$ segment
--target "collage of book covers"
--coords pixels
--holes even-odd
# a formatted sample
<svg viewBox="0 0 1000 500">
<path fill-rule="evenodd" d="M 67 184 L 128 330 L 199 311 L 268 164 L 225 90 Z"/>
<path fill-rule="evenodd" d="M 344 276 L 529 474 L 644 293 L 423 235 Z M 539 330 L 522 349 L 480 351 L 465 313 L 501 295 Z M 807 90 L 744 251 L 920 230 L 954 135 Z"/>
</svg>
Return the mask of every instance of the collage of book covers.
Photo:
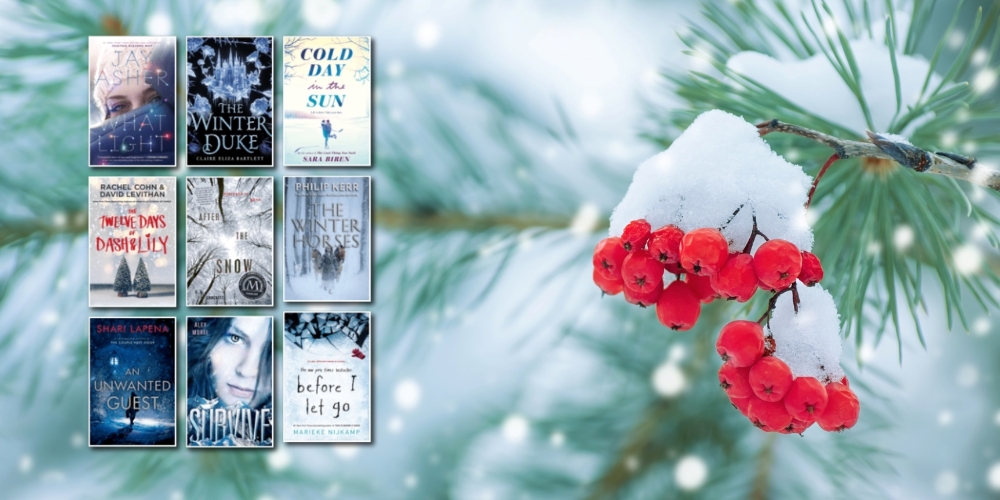
<svg viewBox="0 0 1000 500">
<path fill-rule="evenodd" d="M 89 41 L 89 288 L 89 446 L 98 447 L 206 447 L 275 447 L 277 424 L 283 442 L 371 442 L 371 369 L 372 319 L 369 311 L 331 308 L 332 302 L 355 306 L 372 301 L 371 176 L 321 175 L 340 167 L 372 167 L 372 38 L 365 36 L 321 37 L 127 37 L 91 37 Z M 307 167 L 301 175 L 270 176 L 265 169 L 278 166 Z M 275 315 L 276 300 L 303 306 L 301 311 Z M 204 314 L 176 317 L 179 303 Z M 206 174 L 172 175 L 180 165 Z M 283 217 L 283 235 L 275 235 L 275 217 Z M 126 310 L 149 307 L 148 315 Z"/>
</svg>

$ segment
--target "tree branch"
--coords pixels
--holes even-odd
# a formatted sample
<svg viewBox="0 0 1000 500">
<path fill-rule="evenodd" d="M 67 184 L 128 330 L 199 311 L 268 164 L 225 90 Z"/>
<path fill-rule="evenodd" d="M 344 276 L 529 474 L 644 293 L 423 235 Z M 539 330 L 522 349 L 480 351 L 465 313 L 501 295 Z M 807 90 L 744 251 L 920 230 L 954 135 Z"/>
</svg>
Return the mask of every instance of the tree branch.
<svg viewBox="0 0 1000 500">
<path fill-rule="evenodd" d="M 842 139 L 796 125 L 785 123 L 775 119 L 757 125 L 759 134 L 763 136 L 772 132 L 781 132 L 801 136 L 829 146 L 842 159 L 867 157 L 877 159 L 892 160 L 907 168 L 920 172 L 928 172 L 946 176 L 976 184 L 1000 192 L 1000 172 L 981 165 L 973 158 L 957 154 L 944 152 L 929 152 L 912 145 L 905 139 L 896 135 L 866 132 L 871 142 L 862 142 Z"/>
</svg>

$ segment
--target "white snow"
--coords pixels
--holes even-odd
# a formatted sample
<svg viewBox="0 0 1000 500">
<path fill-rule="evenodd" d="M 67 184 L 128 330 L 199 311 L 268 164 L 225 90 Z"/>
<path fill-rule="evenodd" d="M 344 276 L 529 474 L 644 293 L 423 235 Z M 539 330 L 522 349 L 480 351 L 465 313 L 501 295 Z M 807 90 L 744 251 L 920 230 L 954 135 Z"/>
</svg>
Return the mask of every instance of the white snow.
<svg viewBox="0 0 1000 500">
<path fill-rule="evenodd" d="M 640 165 L 624 198 L 615 209 L 610 220 L 610 235 L 617 236 L 630 221 L 644 217 L 654 229 L 673 223 L 685 231 L 706 227 L 721 229 L 729 242 L 731 250 L 742 250 L 749 238 L 752 228 L 752 216 L 756 214 L 759 229 L 769 237 L 788 240 L 803 250 L 812 249 L 813 237 L 803 208 L 812 179 L 798 166 L 787 161 L 772 151 L 767 143 L 760 138 L 756 126 L 736 116 L 716 109 L 701 114 L 668 149 L 647 160 Z M 763 239 L 758 238 L 755 247 L 763 243 Z"/>
<path fill-rule="evenodd" d="M 728 68 L 764 86 L 798 106 L 820 117 L 861 133 L 869 128 L 858 100 L 822 52 L 803 60 L 780 61 L 761 53 L 747 51 L 734 55 L 727 63 Z M 895 85 L 889 50 L 881 41 L 862 39 L 849 42 L 861 75 L 860 86 L 869 108 L 877 132 L 887 130 L 896 112 Z M 923 57 L 897 54 L 896 58 L 900 77 L 901 114 L 917 102 L 924 81 L 930 65 Z M 902 132 L 906 136 L 931 116 L 928 115 L 909 124 Z M 942 81 L 935 73 L 928 84 L 928 93 Z M 985 76 L 981 87 L 988 88 L 993 84 Z"/>
<path fill-rule="evenodd" d="M 684 391 L 686 384 L 686 378 L 683 372 L 676 363 L 671 360 L 659 366 L 652 374 L 651 381 L 654 389 L 656 393 L 665 398 L 669 399 L 677 396 Z"/>
<path fill-rule="evenodd" d="M 775 356 L 788 364 L 794 377 L 808 376 L 816 378 L 822 382 L 833 381 L 840 381 L 844 375 L 840 362 L 842 351 L 842 342 L 840 334 L 840 318 L 832 296 L 818 284 L 812 287 L 797 286 L 800 301 L 797 314 L 794 310 L 792 302 L 793 294 L 789 292 L 784 293 L 779 297 L 769 322 L 769 330 L 775 341 Z"/>
<path fill-rule="evenodd" d="M 693 455 L 687 455 L 680 459 L 675 468 L 674 479 L 679 489 L 686 491 L 693 491 L 698 489 L 703 486 L 708 476 L 708 468 L 704 460 L 697 456 Z"/>
</svg>

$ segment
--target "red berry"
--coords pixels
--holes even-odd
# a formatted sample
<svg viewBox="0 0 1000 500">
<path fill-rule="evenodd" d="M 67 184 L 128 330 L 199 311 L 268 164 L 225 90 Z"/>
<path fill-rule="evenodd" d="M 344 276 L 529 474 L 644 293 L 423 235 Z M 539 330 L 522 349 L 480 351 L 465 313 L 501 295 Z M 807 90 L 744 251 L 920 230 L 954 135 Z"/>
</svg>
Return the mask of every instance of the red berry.
<svg viewBox="0 0 1000 500">
<path fill-rule="evenodd" d="M 826 389 L 815 377 L 798 377 L 793 380 L 792 384 L 784 398 L 785 407 L 793 417 L 799 420 L 806 421 L 816 420 L 817 416 L 823 413 L 827 405 L 828 399 Z"/>
<path fill-rule="evenodd" d="M 702 276 L 710 276 L 721 270 L 728 258 L 728 243 L 720 231 L 712 228 L 701 228 L 690 231 L 683 236 L 680 251 L 680 262 L 685 271 Z"/>
<path fill-rule="evenodd" d="M 793 417 L 791 423 L 784 428 L 778 431 L 783 434 L 801 434 L 816 422 L 812 420 L 806 421 L 799 420 Z"/>
<path fill-rule="evenodd" d="M 628 287 L 624 287 L 624 297 L 627 302 L 644 308 L 655 305 L 663 290 L 662 285 L 652 288 L 651 288 L 644 292 L 640 291 L 635 291 Z"/>
<path fill-rule="evenodd" d="M 749 368 L 738 368 L 727 363 L 724 363 L 719 370 L 718 375 L 720 385 L 730 398 L 747 398 L 754 394 L 749 384 Z"/>
<path fill-rule="evenodd" d="M 716 343 L 717 352 L 726 363 L 735 367 L 748 368 L 760 360 L 764 350 L 763 328 L 756 322 L 745 320 L 736 320 L 725 325 L 721 331 Z"/>
<path fill-rule="evenodd" d="M 610 237 L 600 241 L 595 248 L 593 259 L 594 268 L 607 278 L 621 279 L 623 262 L 628 253 L 622 246 L 621 238 L 615 237 Z"/>
<path fill-rule="evenodd" d="M 768 401 L 755 397 L 749 398 L 748 416 L 752 423 L 763 430 L 770 432 L 775 432 L 787 427 L 792 421 L 792 417 L 787 411 L 781 401 Z"/>
<path fill-rule="evenodd" d="M 778 291 L 787 288 L 797 279 L 802 267 L 802 255 L 795 245 L 787 241 L 778 239 L 773 239 L 766 242 L 758 248 L 753 258 L 754 269 L 759 280 L 761 288 L 771 291 Z"/>
<path fill-rule="evenodd" d="M 846 375 L 845 375 L 841 381 L 839 382 L 848 387 L 849 387 L 849 381 Z"/>
<path fill-rule="evenodd" d="M 739 412 L 745 416 L 748 416 L 748 409 L 749 403 L 751 398 L 730 398 L 731 403 Z"/>
<path fill-rule="evenodd" d="M 604 294 L 611 295 L 615 295 L 622 292 L 624 283 L 620 276 L 616 279 L 612 279 L 605 276 L 599 271 L 601 270 L 595 268 L 593 271 L 593 279 L 596 285 L 601 289 Z"/>
<path fill-rule="evenodd" d="M 855 394 L 845 385 L 835 382 L 827 385 L 826 390 L 828 397 L 828 403 L 825 410 L 817 417 L 816 421 L 823 430 L 830 432 L 835 431 L 839 432 L 853 427 L 858 421 L 860 410 L 860 404 Z"/>
<path fill-rule="evenodd" d="M 701 305 L 694 291 L 683 281 L 677 280 L 670 283 L 659 297 L 656 304 L 656 311 L 657 317 L 662 324 L 674 330 L 688 330 L 695 324 L 700 314 Z"/>
<path fill-rule="evenodd" d="M 625 283 L 625 287 L 630 289 L 634 292 L 648 292 L 653 289 L 662 287 L 663 278 L 663 266 L 645 250 L 636 250 L 628 255 L 623 261 L 622 270 L 622 277 Z"/>
<path fill-rule="evenodd" d="M 710 281 L 713 288 L 721 297 L 730 300 L 734 299 L 740 302 L 747 302 L 757 290 L 758 284 L 758 279 L 753 267 L 753 257 L 748 254 L 739 253 L 729 258 L 724 266 L 715 274 L 710 277 Z"/>
<path fill-rule="evenodd" d="M 673 263 L 668 262 L 663 265 L 666 271 L 672 274 L 677 275 L 683 274 L 685 272 L 678 261 Z"/>
<path fill-rule="evenodd" d="M 788 366 L 782 360 L 772 356 L 762 358 L 751 367 L 749 373 L 749 380 L 754 394 L 761 399 L 771 402 L 778 402 L 785 396 L 792 384 L 792 375 Z"/>
<path fill-rule="evenodd" d="M 651 233 L 648 243 L 648 251 L 663 264 L 679 262 L 680 256 L 680 243 L 685 233 L 675 225 L 667 225 Z"/>
<path fill-rule="evenodd" d="M 824 275 L 820 260 L 815 254 L 807 251 L 801 252 L 802 258 L 802 264 L 798 279 L 807 286 L 812 286 L 821 281 Z"/>
<path fill-rule="evenodd" d="M 685 281 L 692 289 L 702 303 L 708 303 L 719 297 L 715 290 L 711 287 L 710 277 L 700 276 L 689 273 L 685 275 Z"/>
<path fill-rule="evenodd" d="M 623 248 L 628 251 L 632 252 L 645 249 L 647 241 L 650 237 L 651 227 L 649 223 L 643 219 L 638 219 L 632 221 L 625 226 L 622 235 Z"/>
</svg>

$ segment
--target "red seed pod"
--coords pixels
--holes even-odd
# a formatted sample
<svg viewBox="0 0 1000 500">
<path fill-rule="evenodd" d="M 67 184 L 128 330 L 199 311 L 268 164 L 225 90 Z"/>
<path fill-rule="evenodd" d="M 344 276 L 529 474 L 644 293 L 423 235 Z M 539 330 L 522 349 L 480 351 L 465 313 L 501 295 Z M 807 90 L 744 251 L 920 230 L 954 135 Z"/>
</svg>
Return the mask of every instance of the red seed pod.
<svg viewBox="0 0 1000 500">
<path fill-rule="evenodd" d="M 638 219 L 632 221 L 625 226 L 622 235 L 623 248 L 627 251 L 632 252 L 645 249 L 648 240 L 651 232 L 651 226 L 645 219 Z"/>
<path fill-rule="evenodd" d="M 821 281 L 824 275 L 823 269 L 820 261 L 816 255 L 807 251 L 802 251 L 802 264 L 798 279 L 800 281 L 807 286 L 812 286 Z"/>
<path fill-rule="evenodd" d="M 601 273 L 599 269 L 593 269 L 593 280 L 597 286 L 601 289 L 604 294 L 611 295 L 615 295 L 622 292 L 624 286 L 624 282 L 620 277 L 616 280 L 608 278 Z"/>
<path fill-rule="evenodd" d="M 749 403 L 751 398 L 734 398 L 730 397 L 730 401 L 733 406 L 744 416 L 748 416 L 748 409 Z"/>
<path fill-rule="evenodd" d="M 611 279 L 621 279 L 623 262 L 628 253 L 622 246 L 621 238 L 615 237 L 602 239 L 596 246 L 593 256 L 593 261 L 594 269 L 598 271 L 605 277 Z"/>
<path fill-rule="evenodd" d="M 816 420 L 817 416 L 823 413 L 827 405 L 828 399 L 826 388 L 815 377 L 798 377 L 793 380 L 792 384 L 783 400 L 789 413 L 796 419 L 804 421 L 811 421 Z"/>
<path fill-rule="evenodd" d="M 730 257 L 720 271 L 710 277 L 710 282 L 714 290 L 723 298 L 729 300 L 735 299 L 739 302 L 748 302 L 758 288 L 758 279 L 753 266 L 753 257 L 748 254 L 740 253 Z"/>
<path fill-rule="evenodd" d="M 748 368 L 760 360 L 764 350 L 764 340 L 762 327 L 754 321 L 742 320 L 736 320 L 725 325 L 721 331 L 716 343 L 717 351 L 725 363 L 738 367 Z"/>
<path fill-rule="evenodd" d="M 795 245 L 785 240 L 772 239 L 759 247 L 753 257 L 754 268 L 760 283 L 760 287 L 769 291 L 780 291 L 791 285 L 797 279 L 802 267 L 802 255 Z"/>
<path fill-rule="evenodd" d="M 645 308 L 655 305 L 663 290 L 662 285 L 651 288 L 644 292 L 640 291 L 635 291 L 628 287 L 624 287 L 624 298 L 628 303 Z"/>
<path fill-rule="evenodd" d="M 766 401 L 756 397 L 749 398 L 748 416 L 752 423 L 759 428 L 768 432 L 776 432 L 789 426 L 792 422 L 792 418 L 785 408 L 781 401 Z"/>
<path fill-rule="evenodd" d="M 778 431 L 783 434 L 801 434 L 816 422 L 812 420 L 808 421 L 804 421 L 797 419 L 793 417 L 791 423 L 786 427 Z"/>
<path fill-rule="evenodd" d="M 692 289 L 702 303 L 708 303 L 719 297 L 718 293 L 711 286 L 710 277 L 699 276 L 689 273 L 685 275 L 684 280 Z"/>
<path fill-rule="evenodd" d="M 651 233 L 648 243 L 648 251 L 663 264 L 672 263 L 678 263 L 680 256 L 680 243 L 685 233 L 675 225 L 667 225 Z"/>
<path fill-rule="evenodd" d="M 656 311 L 657 317 L 662 324 L 674 330 L 687 330 L 693 327 L 699 317 L 701 304 L 693 290 L 685 282 L 677 280 L 670 283 L 657 300 Z"/>
<path fill-rule="evenodd" d="M 763 400 L 771 402 L 777 402 L 784 398 L 792 384 L 792 375 L 788 366 L 781 360 L 773 356 L 760 358 L 750 369 L 749 380 L 754 394 Z"/>
<path fill-rule="evenodd" d="M 823 430 L 830 432 L 839 432 L 853 427 L 858 421 L 860 410 L 860 404 L 855 394 L 845 385 L 835 382 L 827 385 L 826 389 L 828 397 L 828 403 L 822 414 L 818 415 L 816 421 Z"/>
<path fill-rule="evenodd" d="M 749 368 L 738 368 L 727 363 L 724 363 L 719 370 L 718 375 L 720 385 L 730 398 L 747 398 L 754 394 L 749 383 Z"/>
<path fill-rule="evenodd" d="M 634 292 L 648 292 L 653 289 L 662 287 L 663 277 L 663 267 L 657 260 L 653 258 L 644 250 L 636 250 L 628 255 L 623 261 L 622 270 L 622 277 L 624 281 L 625 287 L 630 289 Z"/>
<path fill-rule="evenodd" d="M 680 263 L 684 270 L 700 276 L 711 276 L 720 270 L 725 264 L 728 258 L 728 244 L 721 232 L 713 228 L 700 228 L 688 232 L 682 239 L 680 250 Z"/>
</svg>

